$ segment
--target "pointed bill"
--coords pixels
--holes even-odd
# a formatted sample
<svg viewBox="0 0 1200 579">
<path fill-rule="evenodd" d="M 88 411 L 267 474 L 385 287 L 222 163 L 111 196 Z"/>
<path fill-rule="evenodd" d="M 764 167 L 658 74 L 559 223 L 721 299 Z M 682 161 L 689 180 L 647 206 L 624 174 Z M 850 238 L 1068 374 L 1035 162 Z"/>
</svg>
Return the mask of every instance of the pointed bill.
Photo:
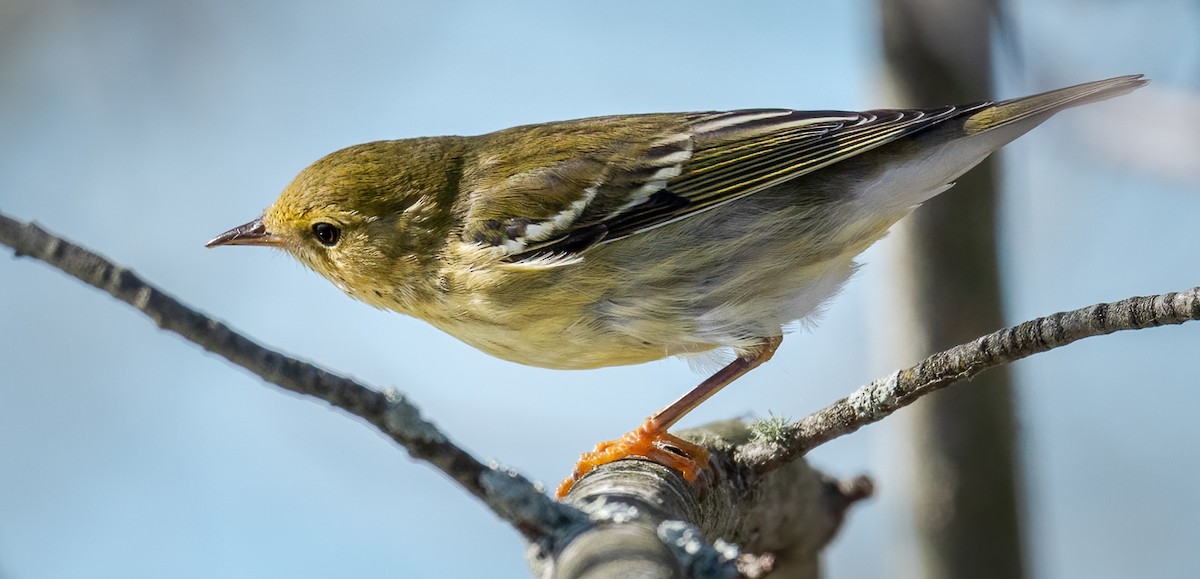
<svg viewBox="0 0 1200 579">
<path fill-rule="evenodd" d="M 210 248 L 225 245 L 241 245 L 276 246 L 280 244 L 280 237 L 268 232 L 260 217 L 252 221 L 232 229 L 218 236 L 206 243 L 206 247 Z"/>
</svg>

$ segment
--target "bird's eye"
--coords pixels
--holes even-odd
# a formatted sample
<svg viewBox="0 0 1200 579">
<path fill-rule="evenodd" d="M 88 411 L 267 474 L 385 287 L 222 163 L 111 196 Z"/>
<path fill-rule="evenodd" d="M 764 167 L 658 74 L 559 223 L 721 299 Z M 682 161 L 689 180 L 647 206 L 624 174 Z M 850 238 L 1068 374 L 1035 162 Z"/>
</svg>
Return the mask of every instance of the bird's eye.
<svg viewBox="0 0 1200 579">
<path fill-rule="evenodd" d="M 340 237 L 340 232 L 339 228 L 329 223 L 323 222 L 318 222 L 312 225 L 313 234 L 322 245 L 329 247 L 336 245 Z"/>
</svg>

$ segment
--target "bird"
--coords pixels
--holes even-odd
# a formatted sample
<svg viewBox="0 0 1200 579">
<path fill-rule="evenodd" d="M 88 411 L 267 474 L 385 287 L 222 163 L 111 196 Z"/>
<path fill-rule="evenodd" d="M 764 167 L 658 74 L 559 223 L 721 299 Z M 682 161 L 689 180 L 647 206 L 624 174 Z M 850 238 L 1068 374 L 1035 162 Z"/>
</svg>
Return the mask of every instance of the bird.
<svg viewBox="0 0 1200 579">
<path fill-rule="evenodd" d="M 283 249 L 358 301 L 421 319 L 487 354 L 522 364 L 555 369 L 584 369 L 642 363 L 672 356 L 731 355 L 733 360 L 627 434 L 584 454 L 557 494 L 561 499 L 576 481 L 599 465 L 635 455 L 665 464 L 693 483 L 710 461 L 706 449 L 667 432 L 681 418 L 731 382 L 772 358 L 786 331 L 810 321 L 847 282 L 857 266 L 854 258 L 922 203 L 951 188 L 955 180 L 993 152 L 1064 109 L 1128 93 L 1149 82 L 1141 75 L 1127 75 L 1009 100 L 946 106 L 853 111 L 772 109 L 619 115 L 525 125 L 476 136 L 425 137 L 371 142 L 337 150 L 302 170 L 260 217 L 215 237 L 206 246 L 249 245 Z"/>
</svg>

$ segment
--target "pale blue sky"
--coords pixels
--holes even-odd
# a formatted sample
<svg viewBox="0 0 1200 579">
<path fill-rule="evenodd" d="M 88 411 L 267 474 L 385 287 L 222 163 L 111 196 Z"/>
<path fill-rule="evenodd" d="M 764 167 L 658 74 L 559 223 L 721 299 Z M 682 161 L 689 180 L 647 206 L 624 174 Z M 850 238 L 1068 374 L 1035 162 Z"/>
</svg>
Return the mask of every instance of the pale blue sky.
<svg viewBox="0 0 1200 579">
<path fill-rule="evenodd" d="M 602 114 L 748 107 L 871 108 L 890 105 L 880 91 L 877 25 L 873 2 L 608 2 L 603 4 L 446 2 L 96 2 L 51 0 L 8 3 L 0 12 L 0 209 L 89 245 L 257 340 L 375 385 L 399 387 L 464 447 L 552 484 L 568 471 L 577 453 L 622 432 L 700 379 L 678 360 L 580 373 L 532 369 L 490 358 L 417 321 L 358 304 L 284 256 L 251 249 L 205 250 L 203 241 L 258 214 L 299 169 L 333 149 L 373 139 L 484 132 L 522 123 Z M 526 577 L 520 538 L 473 499 L 355 420 L 269 386 L 150 324 L 130 309 L 37 263 L 0 258 L 0 577 Z M 1200 191 L 1198 169 L 1150 172 L 1141 161 L 1169 138 L 1135 139 L 1133 129 L 1150 123 L 1195 150 L 1200 129 L 1200 9 L 1196 2 L 1055 2 L 1020 1 L 1011 16 L 1024 70 L 1002 55 L 1001 97 L 1127 73 L 1148 73 L 1156 84 L 1115 104 L 1065 114 L 1011 147 L 1003 204 L 1005 293 L 1011 321 L 1134 294 L 1160 293 L 1200 284 L 1194 248 Z M 1199 429 L 1192 409 L 1200 405 L 1199 325 L 1100 338 L 1017 364 L 1033 567 L 1043 577 L 1185 577 L 1200 564 Z M 814 332 L 790 336 L 774 360 L 701 407 L 687 424 L 734 416 L 803 415 L 902 364 L 879 346 L 891 268 L 886 240 Z M 901 416 L 817 450 L 812 462 L 838 475 L 873 474 L 882 496 L 854 510 L 827 561 L 832 577 L 891 576 L 910 560 L 903 492 L 906 457 Z M 1184 103 L 1193 116 L 1156 117 L 1161 103 Z"/>
</svg>

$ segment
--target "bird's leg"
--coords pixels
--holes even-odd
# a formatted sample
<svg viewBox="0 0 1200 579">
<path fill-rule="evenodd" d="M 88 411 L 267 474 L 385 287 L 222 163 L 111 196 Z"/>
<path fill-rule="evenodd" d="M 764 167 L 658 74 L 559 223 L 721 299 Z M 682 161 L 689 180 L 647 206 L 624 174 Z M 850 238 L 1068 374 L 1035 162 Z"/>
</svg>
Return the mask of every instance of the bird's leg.
<svg viewBox="0 0 1200 579">
<path fill-rule="evenodd" d="M 580 478 L 596 467 L 631 456 L 639 456 L 680 471 L 687 482 L 694 482 L 702 469 L 706 468 L 709 458 L 707 449 L 670 434 L 666 431 L 689 412 L 736 379 L 770 359 L 782 341 L 782 336 L 765 338 L 754 352 L 740 356 L 678 399 L 649 417 L 642 425 L 618 439 L 599 443 L 593 451 L 582 455 L 576 465 L 571 476 L 559 485 L 555 496 L 562 499 Z"/>
</svg>

